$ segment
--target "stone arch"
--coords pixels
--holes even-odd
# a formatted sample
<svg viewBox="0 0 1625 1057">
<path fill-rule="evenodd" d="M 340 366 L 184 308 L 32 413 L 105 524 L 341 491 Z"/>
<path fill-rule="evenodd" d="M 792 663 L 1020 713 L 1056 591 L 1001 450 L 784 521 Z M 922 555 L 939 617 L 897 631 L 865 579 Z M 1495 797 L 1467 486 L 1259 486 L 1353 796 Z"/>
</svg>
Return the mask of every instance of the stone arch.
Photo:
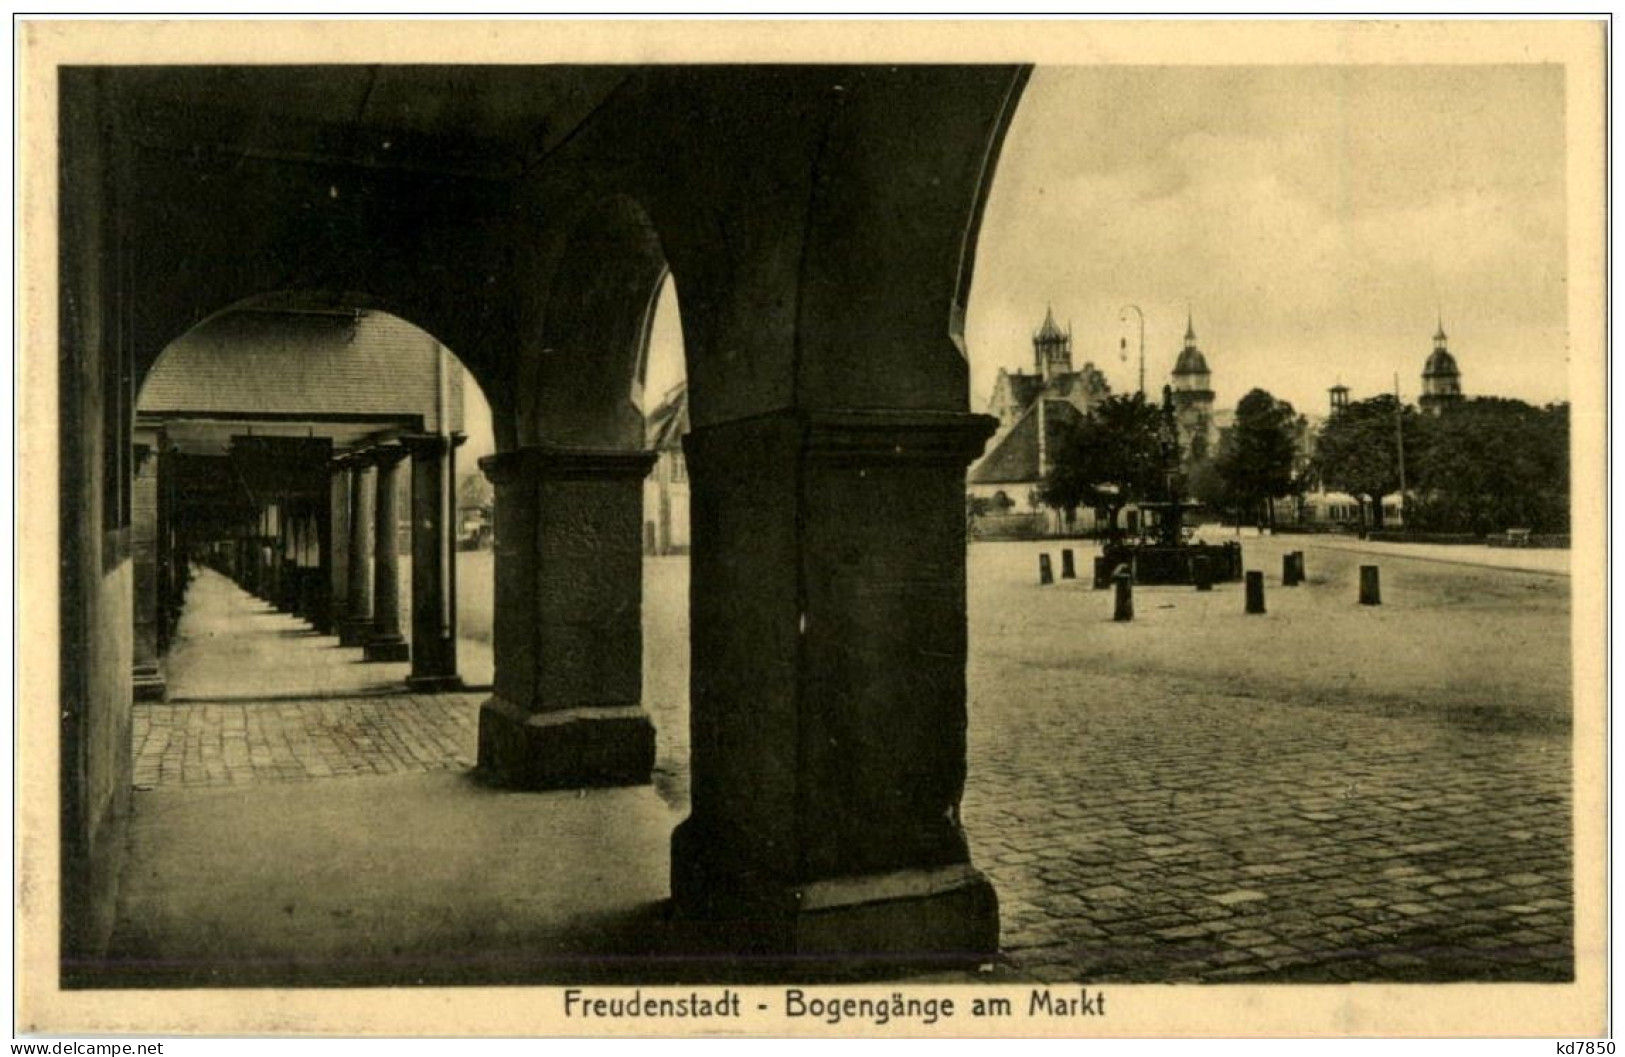
<svg viewBox="0 0 1625 1057">
<path fill-rule="evenodd" d="M 478 342 L 473 342 L 472 355 L 447 336 L 447 326 L 455 333 L 464 333 L 454 322 L 420 310 L 419 305 L 410 299 L 351 289 L 291 286 L 242 295 L 211 310 L 178 315 L 153 331 L 157 341 L 147 355 L 138 356 L 134 365 L 133 391 L 138 402 L 151 373 L 174 343 L 215 321 L 234 312 L 281 309 L 318 312 L 375 311 L 397 317 L 440 342 L 466 370 L 467 376 L 474 381 L 491 410 L 493 431 L 499 451 L 516 445 L 517 433 L 502 364 L 493 361 Z"/>
<path fill-rule="evenodd" d="M 422 691 L 459 688 L 455 557 L 456 479 L 465 383 L 488 391 L 471 365 L 392 301 L 365 293 L 284 290 L 243 298 L 207 315 L 143 362 L 135 384 L 135 448 L 131 535 L 137 695 L 161 696 L 165 690 L 157 661 L 169 644 L 193 564 L 200 559 L 265 601 L 364 651 L 367 660 L 412 661 L 411 685 Z M 411 523 L 411 625 L 403 621 L 401 551 L 382 545 L 402 523 Z M 255 483 L 253 473 L 271 459 L 284 469 Z M 494 433 L 513 436 L 493 407 Z"/>
<path fill-rule="evenodd" d="M 973 867 L 957 813 L 965 766 L 964 470 L 993 427 L 967 410 L 969 378 L 957 337 L 981 202 L 1024 71 L 1011 66 L 719 66 L 641 67 L 593 99 L 544 142 L 525 142 L 501 172 L 460 173 L 431 141 L 419 152 L 430 171 L 383 167 L 367 152 L 290 164 L 274 143 L 250 158 L 224 139 L 215 164 L 197 165 L 194 139 L 220 133 L 181 119 L 169 147 L 124 162 L 108 85 L 66 83 L 62 142 L 84 162 L 64 173 L 64 420 L 111 421 L 129 409 L 124 357 L 257 290 L 367 290 L 444 340 L 477 371 L 500 415 L 520 392 L 539 396 L 535 415 L 486 466 L 500 493 L 498 686 L 481 713 L 480 760 L 493 774 L 550 787 L 647 780 L 654 747 L 637 668 L 640 479 L 649 464 L 631 442 L 639 348 L 667 257 L 679 280 L 695 429 L 686 447 L 694 493 L 692 814 L 672 838 L 672 899 L 684 915 L 730 920 L 779 953 L 961 961 L 996 950 L 999 913 L 991 884 Z M 116 740 L 129 678 L 101 678 L 99 667 L 129 667 L 110 628 L 127 576 L 119 526 L 97 496 L 107 473 L 102 441 L 64 425 L 64 675 L 78 708 L 64 728 L 64 754 L 80 768 L 63 786 L 71 884 L 100 884 L 124 770 L 104 748 Z M 201 101 L 209 88 L 173 74 L 181 101 Z M 484 89 L 526 107 L 547 95 Z M 581 267 L 600 250 L 619 263 L 607 269 Z M 532 113 L 500 134 L 546 126 Z M 528 352 L 536 375 L 517 385 Z M 563 349 L 557 370 L 541 350 Z"/>
<path fill-rule="evenodd" d="M 525 443 L 622 450 L 642 448 L 641 393 L 648 339 L 657 300 L 669 269 L 659 236 L 646 210 L 631 195 L 615 194 L 591 201 L 571 217 L 545 268 L 548 274 L 541 296 L 541 310 L 520 367 L 519 416 Z"/>
</svg>

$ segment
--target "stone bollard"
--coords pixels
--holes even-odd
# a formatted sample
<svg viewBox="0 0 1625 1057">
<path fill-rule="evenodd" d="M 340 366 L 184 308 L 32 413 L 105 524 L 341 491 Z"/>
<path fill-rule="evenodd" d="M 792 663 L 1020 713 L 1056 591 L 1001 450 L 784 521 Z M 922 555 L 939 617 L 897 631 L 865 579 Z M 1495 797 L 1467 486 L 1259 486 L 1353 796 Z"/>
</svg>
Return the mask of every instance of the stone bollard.
<svg viewBox="0 0 1625 1057">
<path fill-rule="evenodd" d="M 1260 571 L 1246 571 L 1245 576 L 1245 613 L 1250 614 L 1262 614 L 1266 612 L 1265 603 L 1264 574 Z"/>
<path fill-rule="evenodd" d="M 1381 605 L 1381 600 L 1379 567 L 1375 565 L 1361 565 L 1360 570 L 1360 582 L 1359 605 Z"/>
<path fill-rule="evenodd" d="M 1196 591 L 1211 591 L 1213 587 L 1212 563 L 1210 557 L 1206 555 L 1198 555 L 1192 559 L 1192 578 Z"/>
<path fill-rule="evenodd" d="M 1304 553 L 1304 551 L 1294 551 L 1295 575 L 1298 582 L 1302 583 L 1307 581 L 1307 577 Z"/>
<path fill-rule="evenodd" d="M 1133 579 L 1131 571 L 1126 567 L 1120 567 L 1114 574 L 1113 578 L 1115 587 L 1115 601 L 1113 619 L 1119 622 L 1133 620 L 1133 610 L 1132 589 Z"/>
<path fill-rule="evenodd" d="M 1050 556 L 1046 553 L 1039 556 L 1039 569 L 1040 585 L 1047 585 L 1052 584 L 1054 579 L 1052 569 Z"/>
<path fill-rule="evenodd" d="M 1111 578 L 1111 570 L 1105 556 L 1097 556 L 1094 560 L 1094 569 L 1093 590 L 1103 590 L 1110 586 Z"/>
<path fill-rule="evenodd" d="M 1296 586 L 1298 582 L 1295 553 L 1284 553 L 1282 560 L 1282 587 Z"/>
<path fill-rule="evenodd" d="M 1063 579 L 1076 579 L 1076 574 L 1074 560 L 1074 552 L 1070 549 L 1064 549 L 1061 551 L 1062 567 L 1061 575 Z"/>
</svg>

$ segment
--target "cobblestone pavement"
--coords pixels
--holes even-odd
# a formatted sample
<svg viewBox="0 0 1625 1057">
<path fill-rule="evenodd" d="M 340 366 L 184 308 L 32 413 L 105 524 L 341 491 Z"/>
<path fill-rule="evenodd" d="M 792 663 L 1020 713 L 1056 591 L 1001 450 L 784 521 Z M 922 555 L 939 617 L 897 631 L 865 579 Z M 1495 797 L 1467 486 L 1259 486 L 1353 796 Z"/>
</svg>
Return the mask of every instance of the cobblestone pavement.
<svg viewBox="0 0 1625 1057">
<path fill-rule="evenodd" d="M 1437 564 L 1384 561 L 1384 610 L 1358 613 L 1346 580 L 1356 555 L 1311 554 L 1318 589 L 1272 592 L 1270 617 L 1240 619 L 1235 588 L 1202 597 L 1144 591 L 1136 625 L 1104 624 L 1105 597 L 1075 583 L 1038 591 L 1026 551 L 973 550 L 970 774 L 962 809 L 975 860 L 999 890 L 1007 974 L 1044 981 L 1341 981 L 1558 980 L 1573 976 L 1570 753 L 1564 629 L 1567 600 L 1505 572 L 1468 573 Z M 293 780 L 470 767 L 473 761 L 479 694 L 141 705 L 135 712 L 136 783 L 140 788 Z M 661 732 L 658 786 L 674 807 L 683 810 L 688 778 L 683 744 L 681 567 L 666 590 L 650 590 L 652 708 Z M 1310 654 L 1359 656 L 1359 673 L 1310 664 Z"/>
<path fill-rule="evenodd" d="M 1001 899 L 1003 946 L 1018 974 L 1042 980 L 1221 981 L 1557 980 L 1572 976 L 1573 924 L 1566 584 L 1545 578 L 1389 558 L 1382 563 L 1389 605 L 1369 611 L 1353 604 L 1354 555 L 1338 555 L 1309 547 L 1316 583 L 1292 591 L 1272 590 L 1268 617 L 1243 617 L 1235 585 L 1202 596 L 1177 588 L 1137 590 L 1135 624 L 1112 625 L 1109 595 L 1078 584 L 1035 587 L 1036 548 L 973 551 L 970 772 L 962 813 L 976 863 L 993 878 Z M 1278 569 L 1279 554 L 1250 540 L 1248 568 Z"/>
<path fill-rule="evenodd" d="M 226 702 L 137 705 L 133 718 L 134 784 L 139 789 L 179 786 L 228 785 L 256 781 L 309 779 L 468 768 L 474 765 L 478 709 L 484 693 L 438 695 L 397 695 L 303 701 Z"/>
<path fill-rule="evenodd" d="M 1572 947 L 1567 754 L 1560 739 L 1534 733 L 1451 729 L 1449 724 L 1354 712 L 1332 712 L 1177 688 L 1151 698 L 1129 681 L 1098 677 L 1068 680 L 1068 695 L 1029 711 L 1014 728 L 974 727 L 964 817 L 977 861 L 1001 894 L 1004 946 L 1016 970 L 1041 980 L 1219 981 L 1241 979 L 1324 980 L 1568 979 Z"/>
</svg>

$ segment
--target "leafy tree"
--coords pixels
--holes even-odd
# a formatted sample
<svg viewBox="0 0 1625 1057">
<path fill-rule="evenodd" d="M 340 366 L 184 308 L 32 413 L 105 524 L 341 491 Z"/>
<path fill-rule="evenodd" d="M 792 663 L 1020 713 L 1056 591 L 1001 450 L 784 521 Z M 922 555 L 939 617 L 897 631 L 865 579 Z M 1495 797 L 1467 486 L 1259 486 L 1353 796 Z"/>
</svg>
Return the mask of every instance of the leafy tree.
<svg viewBox="0 0 1625 1057">
<path fill-rule="evenodd" d="M 1374 528 L 1383 528 L 1382 496 L 1398 491 L 1401 479 L 1398 451 L 1398 431 L 1403 428 L 1407 471 L 1414 466 L 1425 439 L 1418 433 L 1414 408 L 1402 407 L 1394 396 L 1383 395 L 1350 404 L 1327 419 L 1318 436 L 1315 460 L 1317 472 L 1326 485 L 1369 502 Z"/>
<path fill-rule="evenodd" d="M 1541 409 L 1515 399 L 1477 398 L 1446 408 L 1442 414 L 1421 419 L 1421 434 L 1425 442 L 1416 461 L 1412 523 L 1429 530 L 1483 534 L 1518 527 L 1558 533 L 1567 529 L 1569 502 L 1569 417 L 1566 403 Z"/>
<path fill-rule="evenodd" d="M 1065 512 L 1069 520 L 1080 505 L 1106 509 L 1110 535 L 1118 535 L 1118 515 L 1125 504 L 1162 495 L 1166 488 L 1165 469 L 1177 464 L 1177 452 L 1168 452 L 1167 424 L 1162 411 L 1146 402 L 1142 393 L 1131 396 L 1112 396 L 1101 402 L 1090 413 L 1061 432 L 1040 496 L 1045 504 Z"/>
<path fill-rule="evenodd" d="M 1240 503 L 1219 471 L 1217 459 L 1207 459 L 1194 462 L 1188 471 L 1186 487 L 1190 497 L 1212 512 L 1225 514 L 1235 511 Z"/>
<path fill-rule="evenodd" d="M 1295 429 L 1297 416 L 1290 403 L 1278 400 L 1264 390 L 1252 389 L 1237 405 L 1235 423 L 1222 439 L 1215 467 L 1233 503 L 1242 508 L 1257 511 L 1261 505 L 1268 504 L 1267 523 L 1274 528 L 1274 499 L 1290 494 L 1295 486 L 1293 469 L 1296 455 Z"/>
</svg>

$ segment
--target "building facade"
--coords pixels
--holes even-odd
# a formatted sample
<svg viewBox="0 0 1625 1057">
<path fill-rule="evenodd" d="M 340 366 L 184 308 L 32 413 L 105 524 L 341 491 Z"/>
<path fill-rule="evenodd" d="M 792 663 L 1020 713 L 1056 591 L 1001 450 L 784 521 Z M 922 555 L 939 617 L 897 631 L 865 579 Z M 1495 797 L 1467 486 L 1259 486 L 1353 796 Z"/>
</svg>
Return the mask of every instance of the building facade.
<svg viewBox="0 0 1625 1057">
<path fill-rule="evenodd" d="M 1072 359 L 1072 334 L 1059 328 L 1049 308 L 1043 322 L 1032 336 L 1034 372 L 999 370 L 986 412 L 998 420 L 998 427 L 984 457 L 972 466 L 968 476 L 968 490 L 973 502 L 995 516 L 1019 516 L 1044 523 L 1047 529 L 1058 529 L 1057 514 L 1043 507 L 1036 498 L 1051 465 L 1052 454 L 1070 425 L 1088 415 L 1094 407 L 1111 394 L 1108 382 L 1091 361 L 1074 370 Z M 1085 519 L 1092 519 L 1092 512 L 1079 512 Z"/>
</svg>

